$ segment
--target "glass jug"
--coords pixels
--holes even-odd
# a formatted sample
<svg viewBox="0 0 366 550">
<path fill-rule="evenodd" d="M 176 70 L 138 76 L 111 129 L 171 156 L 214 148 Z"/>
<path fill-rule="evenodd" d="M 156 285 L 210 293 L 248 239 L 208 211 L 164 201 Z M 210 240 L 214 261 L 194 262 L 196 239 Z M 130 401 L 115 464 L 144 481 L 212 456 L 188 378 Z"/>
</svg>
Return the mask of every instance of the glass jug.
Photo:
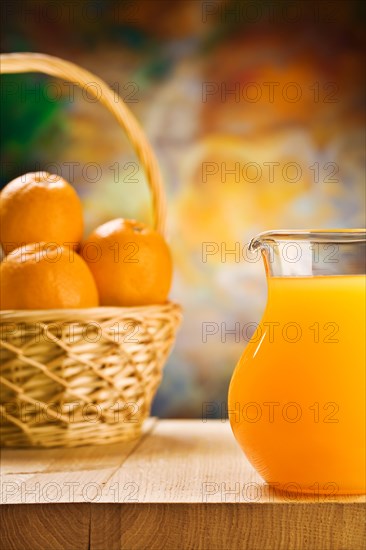
<svg viewBox="0 0 366 550">
<path fill-rule="evenodd" d="M 262 233 L 250 242 L 250 251 L 261 251 L 265 265 L 268 287 L 268 302 L 262 319 L 237 365 L 232 378 L 229 391 L 229 417 L 235 437 L 249 460 L 263 478 L 275 488 L 298 493 L 361 494 L 366 492 L 365 357 L 365 241 L 365 230 L 279 231 Z"/>
</svg>

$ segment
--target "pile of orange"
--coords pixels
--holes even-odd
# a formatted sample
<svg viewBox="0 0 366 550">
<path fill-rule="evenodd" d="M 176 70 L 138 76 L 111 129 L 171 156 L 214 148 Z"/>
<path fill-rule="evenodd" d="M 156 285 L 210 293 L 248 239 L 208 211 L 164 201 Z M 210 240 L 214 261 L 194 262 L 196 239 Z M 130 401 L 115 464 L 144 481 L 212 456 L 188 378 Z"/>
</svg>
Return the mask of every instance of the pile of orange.
<svg viewBox="0 0 366 550">
<path fill-rule="evenodd" d="M 172 262 L 169 247 L 161 235 L 143 224 L 132 220 L 116 219 L 99 226 L 83 241 L 83 215 L 81 202 L 73 187 L 61 177 L 43 172 L 25 174 L 10 182 L 0 193 L 0 240 L 4 256 L 0 266 L 0 309 L 37 309 L 82 308 L 102 306 L 132 306 L 165 303 L 170 289 L 172 276 Z"/>
</svg>

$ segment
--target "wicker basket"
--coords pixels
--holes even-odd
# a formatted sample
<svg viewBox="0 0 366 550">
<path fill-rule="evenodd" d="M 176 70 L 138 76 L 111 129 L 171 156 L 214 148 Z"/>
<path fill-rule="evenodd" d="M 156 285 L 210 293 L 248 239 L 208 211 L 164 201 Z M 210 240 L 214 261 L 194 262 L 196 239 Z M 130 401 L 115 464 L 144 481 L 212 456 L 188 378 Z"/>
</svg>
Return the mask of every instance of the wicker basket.
<svg viewBox="0 0 366 550">
<path fill-rule="evenodd" d="M 0 353 L 1 358 L 0 403 L 2 420 L 0 436 L 2 446 L 68 447 L 89 444 L 103 444 L 132 439 L 139 436 L 143 422 L 149 414 L 152 400 L 161 379 L 162 368 L 174 342 L 175 334 L 181 318 L 181 309 L 177 304 L 169 302 L 162 305 L 139 307 L 105 307 L 75 310 L 2 311 L 0 316 L 1 328 Z M 127 107 L 104 82 L 92 74 L 67 61 L 41 54 L 23 53 L 1 55 L 1 73 L 40 72 L 72 82 L 92 93 L 110 110 L 126 133 L 145 171 L 152 195 L 154 228 L 163 233 L 165 218 L 165 199 L 160 172 L 153 152 L 141 128 Z"/>
</svg>

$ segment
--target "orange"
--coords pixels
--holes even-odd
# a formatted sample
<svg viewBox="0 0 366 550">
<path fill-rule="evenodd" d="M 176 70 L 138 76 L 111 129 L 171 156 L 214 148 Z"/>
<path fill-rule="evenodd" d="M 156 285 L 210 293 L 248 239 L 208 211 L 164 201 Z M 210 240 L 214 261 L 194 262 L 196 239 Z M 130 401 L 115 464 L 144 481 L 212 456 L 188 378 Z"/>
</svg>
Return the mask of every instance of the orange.
<svg viewBox="0 0 366 550">
<path fill-rule="evenodd" d="M 110 306 L 132 306 L 162 303 L 166 301 L 170 289 L 172 277 L 172 261 L 169 248 L 163 237 L 157 232 L 134 220 L 115 219 L 100 226 L 94 230 L 82 246 L 81 253 L 93 274 L 97 284 L 101 305 Z"/>
<path fill-rule="evenodd" d="M 98 307 L 98 295 L 96 285 L 88 267 L 82 258 L 73 250 L 58 245 L 42 243 L 34 243 L 15 249 L 0 263 L 0 309 L 45 309 Z"/>
<path fill-rule="evenodd" d="M 6 254 L 25 244 L 38 242 L 57 243 L 61 245 L 77 248 L 83 234 L 83 218 L 81 202 L 76 192 L 71 185 L 58 175 L 51 175 L 45 172 L 35 172 L 18 177 L 7 184 L 0 194 L 0 238 L 1 244 Z"/>
</svg>

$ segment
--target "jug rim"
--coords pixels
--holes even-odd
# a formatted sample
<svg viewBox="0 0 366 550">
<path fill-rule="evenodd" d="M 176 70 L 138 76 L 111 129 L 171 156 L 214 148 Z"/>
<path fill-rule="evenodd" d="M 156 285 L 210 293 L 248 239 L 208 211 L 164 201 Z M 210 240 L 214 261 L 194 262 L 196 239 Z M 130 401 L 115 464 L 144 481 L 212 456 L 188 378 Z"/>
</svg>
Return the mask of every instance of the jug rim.
<svg viewBox="0 0 366 550">
<path fill-rule="evenodd" d="M 249 250 L 254 251 L 266 244 L 272 244 L 283 241 L 305 241 L 323 243 L 357 243 L 366 242 L 366 229 L 354 228 L 349 229 L 314 229 L 294 230 L 290 229 L 278 230 L 271 230 L 260 233 L 250 240 Z"/>
</svg>

